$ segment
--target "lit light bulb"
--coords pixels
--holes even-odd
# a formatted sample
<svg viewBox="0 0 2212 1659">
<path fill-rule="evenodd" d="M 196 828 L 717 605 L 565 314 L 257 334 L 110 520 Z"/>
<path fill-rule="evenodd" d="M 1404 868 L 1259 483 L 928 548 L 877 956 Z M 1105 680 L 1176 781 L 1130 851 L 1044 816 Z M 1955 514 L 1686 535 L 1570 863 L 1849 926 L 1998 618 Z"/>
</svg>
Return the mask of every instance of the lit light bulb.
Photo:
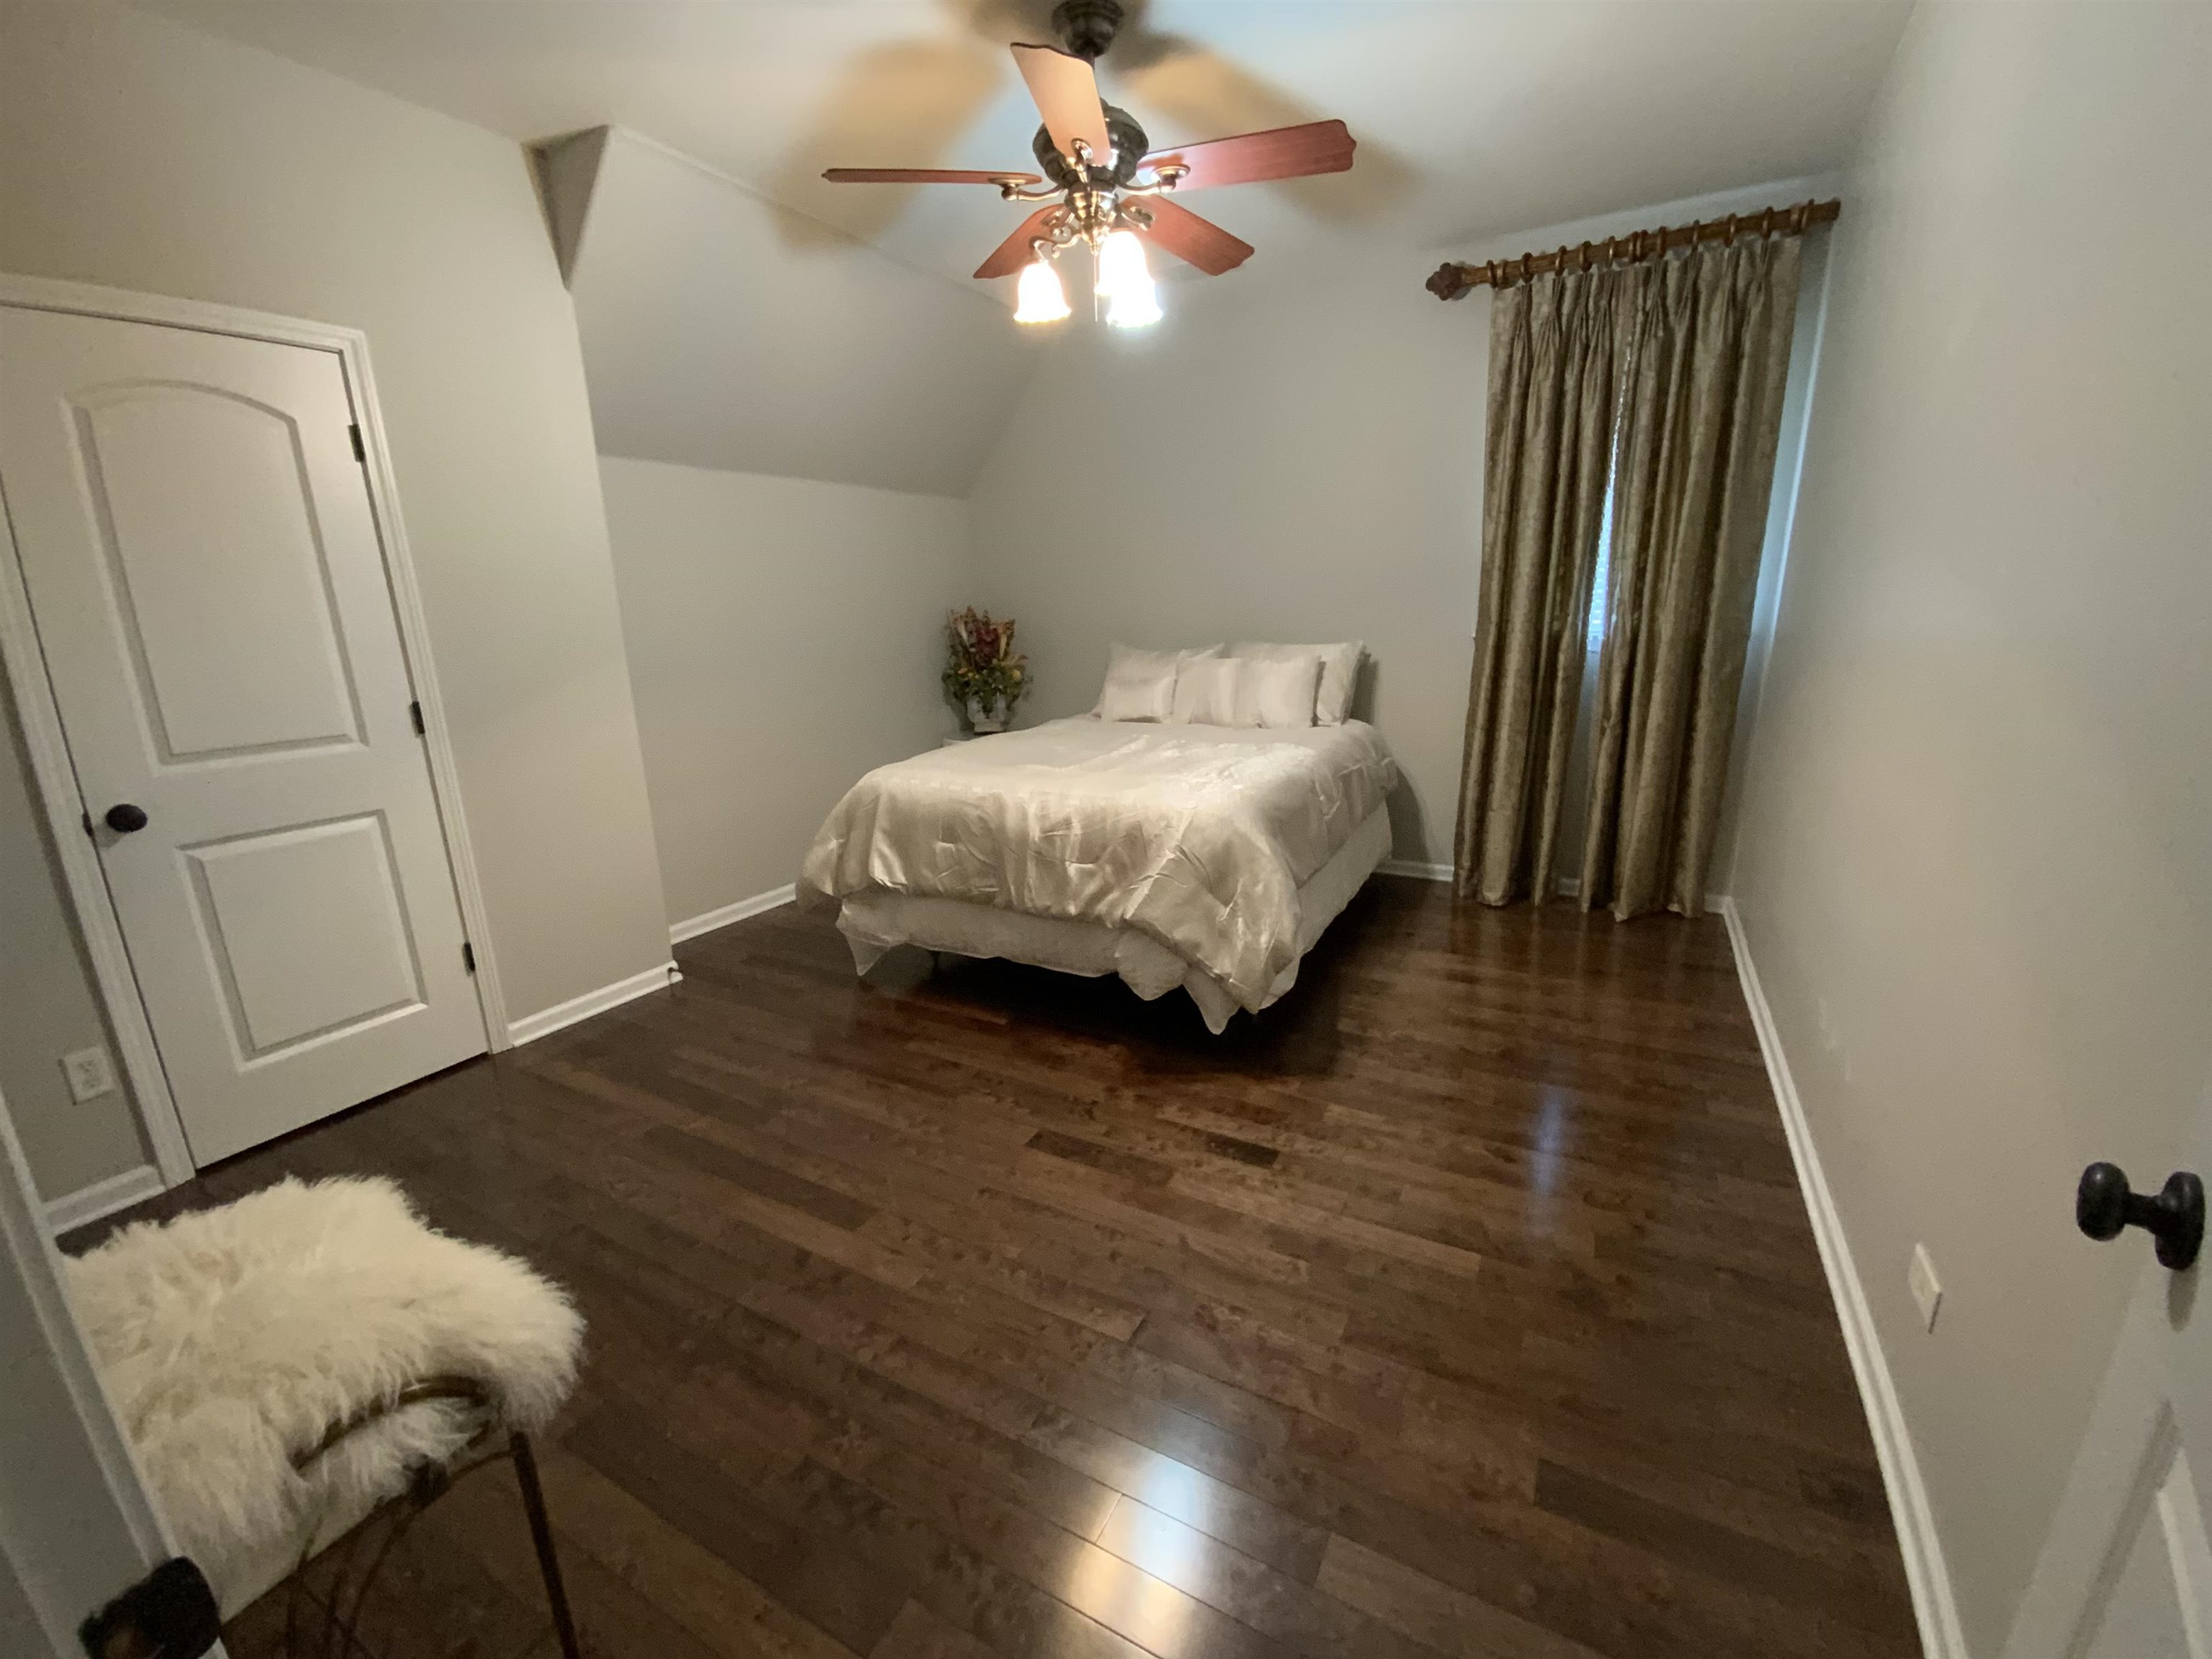
<svg viewBox="0 0 2212 1659">
<path fill-rule="evenodd" d="M 1147 286 L 1151 281 L 1141 240 L 1133 232 L 1123 228 L 1110 232 L 1097 251 L 1096 293 L 1111 299 L 1126 286 Z"/>
<path fill-rule="evenodd" d="M 1106 321 L 1111 325 L 1121 328 L 1141 327 L 1158 323 L 1163 316 L 1154 282 L 1147 276 L 1141 281 L 1125 283 L 1113 293 Z"/>
<path fill-rule="evenodd" d="M 1071 313 L 1059 275 L 1049 263 L 1042 258 L 1023 268 L 1018 281 L 1014 320 L 1021 324 L 1039 324 L 1063 319 Z"/>
</svg>

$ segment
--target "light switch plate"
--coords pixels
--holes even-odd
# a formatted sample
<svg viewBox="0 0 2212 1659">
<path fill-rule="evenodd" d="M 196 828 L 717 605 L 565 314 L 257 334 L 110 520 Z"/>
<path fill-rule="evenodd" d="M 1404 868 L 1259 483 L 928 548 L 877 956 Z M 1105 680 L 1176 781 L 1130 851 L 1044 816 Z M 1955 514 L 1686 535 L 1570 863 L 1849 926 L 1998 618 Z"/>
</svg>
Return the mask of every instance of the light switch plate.
<svg viewBox="0 0 2212 1659">
<path fill-rule="evenodd" d="M 1932 1332 L 1942 1301 L 1942 1292 L 1932 1261 L 1924 1244 L 1916 1243 L 1908 1276 L 1908 1284 L 1926 1330 Z"/>
<path fill-rule="evenodd" d="M 61 1062 L 72 1098 L 78 1103 L 88 1102 L 113 1091 L 117 1085 L 111 1059 L 105 1048 L 93 1047 L 64 1054 Z"/>
</svg>

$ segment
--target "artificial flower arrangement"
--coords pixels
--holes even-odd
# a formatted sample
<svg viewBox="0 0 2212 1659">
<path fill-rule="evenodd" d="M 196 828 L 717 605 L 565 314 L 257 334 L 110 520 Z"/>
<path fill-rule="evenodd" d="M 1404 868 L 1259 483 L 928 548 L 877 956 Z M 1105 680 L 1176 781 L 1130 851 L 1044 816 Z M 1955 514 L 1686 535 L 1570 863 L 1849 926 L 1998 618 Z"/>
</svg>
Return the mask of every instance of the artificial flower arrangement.
<svg viewBox="0 0 2212 1659">
<path fill-rule="evenodd" d="M 1027 684 L 1026 657 L 1013 649 L 1015 624 L 1012 618 L 1000 622 L 971 607 L 947 615 L 948 662 L 942 677 L 945 691 L 961 715 L 964 726 L 978 734 L 1003 731 Z"/>
</svg>

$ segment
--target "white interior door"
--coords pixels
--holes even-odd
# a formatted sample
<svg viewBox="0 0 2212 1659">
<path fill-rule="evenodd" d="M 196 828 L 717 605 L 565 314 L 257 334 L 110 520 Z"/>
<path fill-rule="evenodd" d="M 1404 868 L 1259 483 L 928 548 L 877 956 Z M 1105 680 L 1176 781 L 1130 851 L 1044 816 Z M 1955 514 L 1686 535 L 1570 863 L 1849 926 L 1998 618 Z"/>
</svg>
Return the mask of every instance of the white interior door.
<svg viewBox="0 0 2212 1659">
<path fill-rule="evenodd" d="M 2212 1310 L 2201 1305 L 2203 1263 L 2177 1273 L 2155 1261 L 2146 1234 L 2131 1227 L 2104 1248 L 2139 1251 L 2145 1262 L 2065 1494 L 2004 1653 L 2008 1659 L 2212 1659 L 2212 1543 L 2208 1543 L 2206 1499 L 2212 1497 Z M 2194 1138 L 2192 1169 L 2212 1167 L 2212 1116 Z M 2167 1174 L 2161 1170 L 2133 1184 L 2155 1191 Z"/>
<path fill-rule="evenodd" d="M 0 483 L 70 757 L 133 969 L 195 1162 L 206 1164 L 485 1049 L 484 1026 L 465 962 L 463 927 L 355 429 L 343 363 L 336 352 L 185 329 L 0 307 Z"/>
</svg>

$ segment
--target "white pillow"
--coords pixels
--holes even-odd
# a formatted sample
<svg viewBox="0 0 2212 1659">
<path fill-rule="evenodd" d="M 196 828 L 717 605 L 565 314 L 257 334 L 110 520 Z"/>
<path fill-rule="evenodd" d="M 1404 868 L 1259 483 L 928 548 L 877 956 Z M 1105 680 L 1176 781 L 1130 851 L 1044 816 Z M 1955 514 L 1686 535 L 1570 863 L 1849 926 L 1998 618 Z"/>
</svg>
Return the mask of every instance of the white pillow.
<svg viewBox="0 0 2212 1659">
<path fill-rule="evenodd" d="M 1322 666 L 1320 657 L 1308 656 L 1279 659 L 1228 659 L 1242 663 L 1235 725 L 1268 728 L 1310 728 L 1315 723 L 1316 693 Z"/>
<path fill-rule="evenodd" d="M 1210 658 L 1187 661 L 1180 669 L 1175 683 L 1171 717 L 1173 723 L 1230 726 L 1239 723 L 1238 714 L 1248 665 L 1231 659 Z"/>
<path fill-rule="evenodd" d="M 1229 647 L 1231 659 L 1274 662 L 1309 655 L 1319 656 L 1322 665 L 1316 700 L 1315 724 L 1327 726 L 1341 724 L 1348 718 L 1364 646 L 1358 640 L 1331 644 L 1283 644 L 1240 641 Z"/>
<path fill-rule="evenodd" d="M 1188 651 L 1152 651 L 1130 647 L 1117 642 L 1112 645 L 1105 683 L 1095 714 L 1104 720 L 1165 721 L 1171 715 L 1176 678 L 1179 665 L 1185 660 L 1220 657 L 1223 648 L 1219 644 Z"/>
</svg>

